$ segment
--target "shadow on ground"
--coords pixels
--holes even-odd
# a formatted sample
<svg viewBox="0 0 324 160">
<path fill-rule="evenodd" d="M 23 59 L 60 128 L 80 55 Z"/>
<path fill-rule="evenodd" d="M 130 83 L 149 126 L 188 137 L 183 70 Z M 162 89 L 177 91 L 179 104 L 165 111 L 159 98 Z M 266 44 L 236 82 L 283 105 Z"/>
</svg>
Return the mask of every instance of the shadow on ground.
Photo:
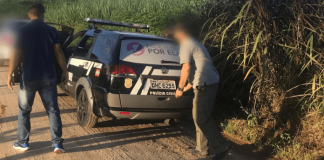
<svg viewBox="0 0 324 160">
<path fill-rule="evenodd" d="M 161 127 L 152 127 L 140 129 L 137 129 L 122 131 L 106 133 L 101 133 L 71 138 L 64 140 L 65 147 L 69 153 L 105 149 L 128 144 L 133 143 L 151 140 L 155 141 L 157 139 L 164 138 L 182 136 L 181 131 L 178 129 L 166 126 Z M 35 142 L 30 144 L 31 150 L 27 152 L 18 154 L 11 156 L 6 157 L 6 159 L 11 159 L 30 158 L 36 155 L 45 154 L 43 153 L 53 152 L 53 148 L 51 146 L 50 142 L 40 141 L 42 142 Z"/>
<path fill-rule="evenodd" d="M 163 120 L 135 120 L 123 119 L 119 119 L 117 120 L 107 120 L 99 122 L 96 124 L 96 128 L 99 128 L 114 127 L 127 126 L 143 124 L 150 124 L 159 123 L 163 123 Z"/>
<path fill-rule="evenodd" d="M 0 133 L 0 137 L 5 137 L 5 139 L 1 141 L 6 142 L 13 142 L 17 140 L 17 136 L 16 133 L 17 129 L 12 129 L 14 130 L 10 130 L 3 132 Z M 49 130 L 49 126 L 47 127 L 33 129 L 32 127 L 31 131 L 31 135 L 36 135 L 44 132 L 45 131 Z M 74 124 L 66 124 L 62 127 L 70 127 L 76 125 Z M 51 142 L 46 142 L 49 143 Z M 50 137 L 49 138 L 50 140 Z"/>
<path fill-rule="evenodd" d="M 1 124 L 14 121 L 17 121 L 18 117 L 19 116 L 9 116 L 11 117 L 7 117 L 0 119 L 0 123 L 3 123 Z M 37 112 L 31 113 L 30 117 L 33 118 L 47 116 L 47 113 L 44 111 L 40 111 L 42 112 Z M 65 110 L 61 110 L 61 114 L 64 114 L 76 112 L 76 109 L 63 109 Z"/>
<path fill-rule="evenodd" d="M 64 141 L 64 145 L 68 153 L 82 152 L 87 151 L 106 149 L 138 142 L 148 141 L 150 140 L 154 142 L 159 139 L 163 138 L 178 137 L 186 135 L 194 139 L 195 135 L 194 125 L 192 120 L 186 120 L 180 125 L 176 127 L 164 126 L 150 127 L 135 129 L 126 129 L 122 131 L 110 132 L 108 129 L 111 127 L 129 126 L 147 124 L 161 123 L 161 120 L 129 120 L 123 119 L 121 120 L 112 120 L 100 122 L 98 123 L 97 128 L 106 132 L 87 135 L 69 138 Z M 258 152 L 251 152 L 256 149 L 253 145 L 246 144 L 242 145 L 232 143 L 232 150 L 227 156 L 225 160 L 244 160 L 263 159 Z M 31 158 L 34 156 L 43 154 L 53 152 L 53 149 L 49 141 L 42 141 L 40 142 L 34 142 L 30 144 L 31 150 L 27 152 L 23 153 L 18 152 L 14 155 L 6 157 L 6 159 L 12 159 Z M 47 128 L 40 128 L 33 131 L 33 134 L 44 131 Z M 14 132 L 14 130 L 10 130 L 12 131 L 3 132 L 2 135 L 5 136 L 10 132 Z M 17 137 L 11 136 L 13 137 L 8 137 L 11 141 Z M 73 112 L 74 110 L 69 109 L 64 112 Z M 67 128 L 67 125 L 63 126 Z"/>
</svg>

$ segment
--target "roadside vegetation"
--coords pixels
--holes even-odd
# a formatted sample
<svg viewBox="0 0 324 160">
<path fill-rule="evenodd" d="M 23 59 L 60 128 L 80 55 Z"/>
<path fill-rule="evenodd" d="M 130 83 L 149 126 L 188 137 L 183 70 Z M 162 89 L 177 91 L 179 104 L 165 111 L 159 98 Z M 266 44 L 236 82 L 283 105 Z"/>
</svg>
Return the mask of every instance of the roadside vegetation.
<svg viewBox="0 0 324 160">
<path fill-rule="evenodd" d="M 274 157 L 280 159 L 323 159 L 324 135 L 323 77 L 324 29 L 324 2 L 320 0 L 238 0 L 234 1 L 224 0 L 215 2 L 210 1 L 204 5 L 203 19 L 206 21 L 201 39 L 212 51 L 215 64 L 222 75 L 222 85 L 219 95 L 219 109 L 228 108 L 227 114 L 234 115 L 233 119 L 228 119 L 221 125 L 226 132 L 236 135 L 257 145 L 262 150 L 272 149 Z"/>
<path fill-rule="evenodd" d="M 163 29 L 178 21 L 184 21 L 192 26 L 202 28 L 201 30 L 195 30 L 200 37 L 200 39 L 209 49 L 217 68 L 221 75 L 221 84 L 217 101 L 215 116 L 223 119 L 221 126 L 225 132 L 235 135 L 256 145 L 262 151 L 266 151 L 276 159 L 319 159 L 324 158 L 324 105 L 324 81 L 323 77 L 324 67 L 323 63 L 324 45 L 324 0 L 187 0 L 71 0 L 67 1 L 61 0 L 41 0 L 47 8 L 46 21 L 68 25 L 79 31 L 90 25 L 83 22 L 84 18 L 89 17 L 116 21 L 149 24 L 152 28 L 150 34 L 161 35 Z M 2 0 L 0 11 L 21 17 L 26 13 L 27 6 L 36 1 L 20 0 Z"/>
<path fill-rule="evenodd" d="M 161 35 L 164 28 L 172 23 L 181 19 L 185 16 L 188 17 L 193 17 L 197 16 L 193 10 L 194 0 L 2 0 L 0 2 L 1 6 L 7 6 L 5 7 L 1 7 L 0 12 L 16 16 L 17 17 L 26 17 L 26 10 L 30 4 L 37 2 L 43 3 L 46 8 L 46 13 L 45 22 L 52 22 L 66 25 L 72 27 L 77 31 L 87 28 L 90 24 L 84 22 L 84 18 L 94 18 L 114 21 L 134 23 L 147 24 L 151 26 L 150 34 Z M 141 30 L 141 32 L 147 33 L 147 30 Z M 118 29 L 114 27 L 108 27 L 111 29 Z M 100 28 L 108 28 L 104 26 L 100 26 Z M 121 28 L 124 30 L 130 30 L 126 28 Z"/>
</svg>

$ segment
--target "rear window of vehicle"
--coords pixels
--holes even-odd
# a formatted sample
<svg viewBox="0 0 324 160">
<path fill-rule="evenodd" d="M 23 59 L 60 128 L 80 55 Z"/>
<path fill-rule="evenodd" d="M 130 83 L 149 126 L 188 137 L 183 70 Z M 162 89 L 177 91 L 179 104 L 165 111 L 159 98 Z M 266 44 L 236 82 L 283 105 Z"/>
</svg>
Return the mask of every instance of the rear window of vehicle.
<svg viewBox="0 0 324 160">
<path fill-rule="evenodd" d="M 129 39 L 127 40 L 123 40 L 121 44 L 121 47 L 120 60 L 130 62 L 136 63 L 153 64 L 158 64 L 160 65 L 162 60 L 167 61 L 176 62 L 180 63 L 179 54 L 179 46 L 173 43 L 169 42 L 162 41 L 148 40 Z"/>
</svg>

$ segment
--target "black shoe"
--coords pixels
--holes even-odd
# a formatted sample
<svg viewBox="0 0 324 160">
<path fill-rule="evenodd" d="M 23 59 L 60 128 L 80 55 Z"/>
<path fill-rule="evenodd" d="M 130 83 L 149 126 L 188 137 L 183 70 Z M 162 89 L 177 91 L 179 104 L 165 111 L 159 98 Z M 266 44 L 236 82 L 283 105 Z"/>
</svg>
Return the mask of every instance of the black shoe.
<svg viewBox="0 0 324 160">
<path fill-rule="evenodd" d="M 220 160 L 224 159 L 231 148 L 232 147 L 227 147 L 229 148 L 224 151 L 216 154 L 214 158 L 212 159 L 215 160 Z"/>
</svg>

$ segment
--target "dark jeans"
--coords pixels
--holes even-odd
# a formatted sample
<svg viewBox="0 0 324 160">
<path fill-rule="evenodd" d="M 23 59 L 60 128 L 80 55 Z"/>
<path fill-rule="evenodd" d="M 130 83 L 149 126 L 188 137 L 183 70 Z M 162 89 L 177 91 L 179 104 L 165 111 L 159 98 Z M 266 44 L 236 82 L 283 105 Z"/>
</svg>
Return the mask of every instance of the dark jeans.
<svg viewBox="0 0 324 160">
<path fill-rule="evenodd" d="M 18 122 L 18 129 L 17 134 L 18 142 L 22 144 L 28 142 L 29 142 L 30 128 L 31 130 L 30 121 L 30 115 L 36 92 L 38 92 L 40 96 L 49 118 L 51 134 L 51 140 L 53 145 L 58 144 L 62 144 L 63 141 L 62 136 L 62 123 L 60 115 L 60 111 L 57 100 L 57 95 L 56 80 L 48 79 L 36 81 L 29 81 L 27 82 L 21 81 L 20 86 L 18 93 L 18 103 L 19 107 Z"/>
</svg>

